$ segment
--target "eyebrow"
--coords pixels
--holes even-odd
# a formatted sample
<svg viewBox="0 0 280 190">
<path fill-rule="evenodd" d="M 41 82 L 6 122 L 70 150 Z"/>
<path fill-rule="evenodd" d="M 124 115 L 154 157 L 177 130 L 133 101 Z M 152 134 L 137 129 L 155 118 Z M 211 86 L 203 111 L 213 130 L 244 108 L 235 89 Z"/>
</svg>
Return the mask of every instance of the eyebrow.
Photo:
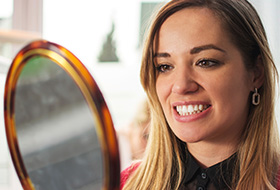
<svg viewBox="0 0 280 190">
<path fill-rule="evenodd" d="M 169 53 L 156 53 L 155 52 L 154 57 L 161 57 L 166 58 L 167 57 L 171 57 Z"/>
<path fill-rule="evenodd" d="M 210 50 L 212 49 L 220 51 L 224 53 L 226 53 L 226 51 L 212 44 L 207 44 L 209 45 L 206 45 L 195 47 L 190 50 L 190 54 L 196 54 L 202 52 L 200 51 Z M 154 56 L 154 58 L 159 57 L 163 58 L 170 57 L 172 56 L 168 53 L 155 53 Z"/>
<path fill-rule="evenodd" d="M 209 45 L 198 46 L 200 47 L 195 47 L 191 49 L 190 54 L 196 54 L 202 52 L 200 51 L 208 50 L 212 49 L 220 51 L 224 53 L 226 53 L 226 51 L 212 44 L 207 44 Z"/>
</svg>

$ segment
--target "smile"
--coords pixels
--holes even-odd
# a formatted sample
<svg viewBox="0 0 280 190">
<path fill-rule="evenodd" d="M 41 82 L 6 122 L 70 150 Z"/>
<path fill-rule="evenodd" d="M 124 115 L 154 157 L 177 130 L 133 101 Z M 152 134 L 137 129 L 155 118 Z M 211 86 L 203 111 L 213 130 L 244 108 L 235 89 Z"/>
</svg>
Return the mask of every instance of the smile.
<svg viewBox="0 0 280 190">
<path fill-rule="evenodd" d="M 200 113 L 204 111 L 211 106 L 209 105 L 205 105 L 200 104 L 196 105 L 180 105 L 176 106 L 176 110 L 179 115 L 181 116 L 185 116 L 192 115 Z"/>
</svg>

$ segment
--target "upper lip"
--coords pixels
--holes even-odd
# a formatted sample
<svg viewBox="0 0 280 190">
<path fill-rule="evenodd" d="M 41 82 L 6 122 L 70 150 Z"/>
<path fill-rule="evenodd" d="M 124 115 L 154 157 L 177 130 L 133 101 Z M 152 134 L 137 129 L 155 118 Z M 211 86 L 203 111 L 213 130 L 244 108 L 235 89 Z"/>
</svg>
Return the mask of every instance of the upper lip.
<svg viewBox="0 0 280 190">
<path fill-rule="evenodd" d="M 181 102 L 176 102 L 172 104 L 172 108 L 173 107 L 185 105 L 201 105 L 199 104 L 206 105 L 212 105 L 208 102 L 204 101 L 179 101 Z"/>
</svg>

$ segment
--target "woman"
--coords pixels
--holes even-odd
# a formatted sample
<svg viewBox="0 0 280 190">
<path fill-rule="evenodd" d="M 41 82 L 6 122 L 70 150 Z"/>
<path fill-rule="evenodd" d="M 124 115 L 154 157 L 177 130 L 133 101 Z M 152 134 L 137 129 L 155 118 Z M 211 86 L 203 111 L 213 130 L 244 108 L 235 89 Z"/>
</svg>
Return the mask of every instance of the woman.
<svg viewBox="0 0 280 190">
<path fill-rule="evenodd" d="M 149 104 L 148 103 L 145 98 L 145 101 L 141 101 L 133 119 L 129 125 L 121 128 L 121 129 L 117 131 L 118 138 L 120 151 L 121 168 L 122 170 L 128 167 L 132 162 L 133 161 L 142 159 L 145 150 L 147 145 L 147 142 L 149 134 L 150 116 Z"/>
<path fill-rule="evenodd" d="M 234 189 L 240 190 L 249 189 L 276 189 L 279 177 L 278 171 L 279 165 L 279 144 L 277 127 L 275 123 L 274 112 L 274 96 L 275 80 L 277 73 L 268 45 L 264 29 L 257 13 L 250 3 L 244 0 L 173 0 L 166 4 L 157 14 L 150 29 L 144 49 L 141 71 L 141 82 L 148 96 L 151 107 L 152 119 L 147 153 L 142 162 L 133 165 L 122 173 L 122 185 L 126 184 L 123 189 Z"/>
</svg>

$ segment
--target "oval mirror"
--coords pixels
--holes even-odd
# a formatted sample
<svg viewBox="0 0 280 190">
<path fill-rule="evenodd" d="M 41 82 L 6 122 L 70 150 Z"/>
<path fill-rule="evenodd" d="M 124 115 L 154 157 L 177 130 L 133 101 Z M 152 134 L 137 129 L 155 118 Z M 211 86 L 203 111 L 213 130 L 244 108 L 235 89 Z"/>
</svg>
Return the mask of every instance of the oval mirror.
<svg viewBox="0 0 280 190">
<path fill-rule="evenodd" d="M 68 50 L 56 44 L 45 41 L 35 41 L 23 48 L 15 57 L 9 70 L 6 81 L 4 99 L 4 112 L 6 132 L 10 152 L 17 173 L 24 190 L 72 190 L 119 189 L 120 168 L 117 141 L 111 117 L 101 92 L 91 75 L 79 60 Z"/>
</svg>

